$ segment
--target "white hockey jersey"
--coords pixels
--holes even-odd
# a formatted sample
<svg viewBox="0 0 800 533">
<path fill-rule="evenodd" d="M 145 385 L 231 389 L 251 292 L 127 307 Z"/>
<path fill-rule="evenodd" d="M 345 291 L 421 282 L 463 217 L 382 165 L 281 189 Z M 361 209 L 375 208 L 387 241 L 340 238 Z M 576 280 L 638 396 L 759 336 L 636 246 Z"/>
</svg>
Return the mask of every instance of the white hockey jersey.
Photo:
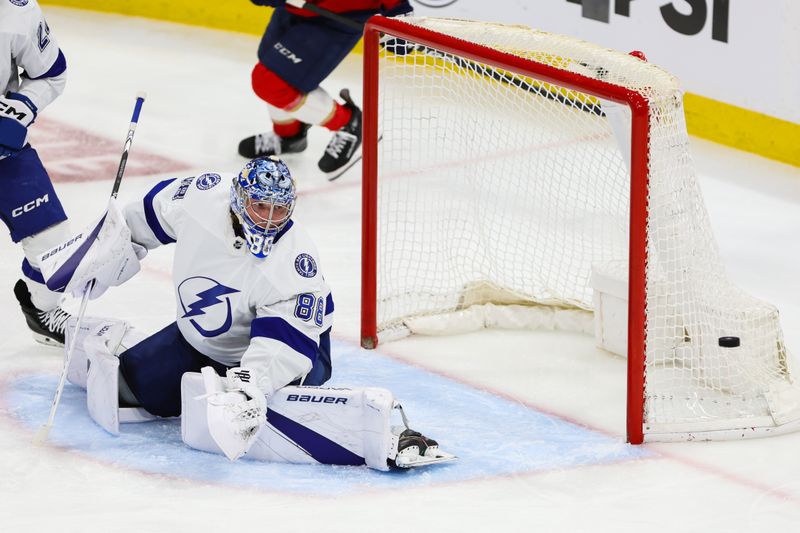
<svg viewBox="0 0 800 533">
<path fill-rule="evenodd" d="M 124 213 L 133 241 L 151 249 L 164 244 L 175 243 L 173 275 L 177 308 L 177 324 L 184 337 L 196 350 L 220 363 L 248 367 L 256 374 L 259 387 L 267 395 L 308 373 L 316 356 L 320 335 L 332 326 L 333 302 L 329 288 L 323 277 L 316 247 L 306 232 L 291 220 L 278 235 L 270 255 L 262 260 L 248 252 L 244 239 L 235 235 L 230 210 L 230 186 L 233 176 L 207 173 L 199 176 L 161 181 L 141 201 L 126 205 Z"/>
<path fill-rule="evenodd" d="M 0 0 L 0 96 L 10 92 L 20 93 L 32 101 L 38 113 L 63 92 L 66 81 L 66 63 L 36 0 Z M 19 68 L 24 70 L 25 77 L 20 78 Z"/>
</svg>

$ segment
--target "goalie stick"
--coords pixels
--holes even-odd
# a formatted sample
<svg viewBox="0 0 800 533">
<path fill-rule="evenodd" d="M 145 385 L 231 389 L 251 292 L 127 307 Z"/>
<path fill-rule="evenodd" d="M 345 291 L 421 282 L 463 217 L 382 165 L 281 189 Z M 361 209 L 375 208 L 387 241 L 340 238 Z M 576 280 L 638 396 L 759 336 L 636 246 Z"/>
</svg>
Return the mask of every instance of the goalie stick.
<svg viewBox="0 0 800 533">
<path fill-rule="evenodd" d="M 93 284 L 93 280 L 88 282 L 84 288 L 76 321 L 75 333 L 71 339 L 65 355 L 63 368 L 51 407 L 48 419 L 38 430 L 34 438 L 34 444 L 41 445 L 46 441 L 53 424 L 65 383 L 68 370 L 80 328 Z M 112 189 L 109 201 L 116 199 L 119 190 L 141 110 L 146 96 L 144 92 L 137 93 L 135 106 L 123 150 L 120 162 Z"/>
</svg>

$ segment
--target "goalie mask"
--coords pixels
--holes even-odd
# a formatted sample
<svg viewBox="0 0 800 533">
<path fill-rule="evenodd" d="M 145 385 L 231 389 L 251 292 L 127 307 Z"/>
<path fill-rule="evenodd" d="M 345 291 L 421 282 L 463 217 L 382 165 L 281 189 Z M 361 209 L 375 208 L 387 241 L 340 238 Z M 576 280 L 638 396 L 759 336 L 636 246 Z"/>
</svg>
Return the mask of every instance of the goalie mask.
<svg viewBox="0 0 800 533">
<path fill-rule="evenodd" d="M 250 252 L 257 257 L 264 258 L 268 256 L 272 248 L 275 237 L 287 224 L 292 214 L 296 199 L 295 183 L 288 168 L 283 161 L 272 157 L 259 157 L 247 163 L 238 176 L 234 178 L 231 190 L 231 208 L 241 225 Z"/>
</svg>

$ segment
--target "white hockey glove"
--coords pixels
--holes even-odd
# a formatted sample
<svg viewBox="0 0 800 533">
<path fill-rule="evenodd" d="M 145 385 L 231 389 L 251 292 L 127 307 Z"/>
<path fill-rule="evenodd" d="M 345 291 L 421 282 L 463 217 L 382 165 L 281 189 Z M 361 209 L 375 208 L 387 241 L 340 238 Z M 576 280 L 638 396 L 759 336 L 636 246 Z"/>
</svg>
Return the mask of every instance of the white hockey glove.
<svg viewBox="0 0 800 533">
<path fill-rule="evenodd" d="M 57 247 L 45 253 L 40 258 L 41 270 L 49 290 L 71 293 L 80 297 L 88 282 L 95 281 L 89 298 L 94 299 L 100 296 L 111 286 L 118 286 L 128 280 L 140 270 L 139 260 L 146 256 L 147 249 L 131 241 L 131 233 L 115 200 L 111 200 L 107 211 L 99 220 Z"/>
<path fill-rule="evenodd" d="M 265 395 L 255 384 L 255 378 L 249 369 L 239 367 L 227 370 L 227 377 L 223 382 L 211 367 L 204 367 L 202 371 L 207 397 L 207 415 L 209 432 L 216 443 L 227 457 L 233 461 L 245 454 L 256 440 L 258 432 L 264 425 L 266 421 L 267 404 Z"/>
</svg>

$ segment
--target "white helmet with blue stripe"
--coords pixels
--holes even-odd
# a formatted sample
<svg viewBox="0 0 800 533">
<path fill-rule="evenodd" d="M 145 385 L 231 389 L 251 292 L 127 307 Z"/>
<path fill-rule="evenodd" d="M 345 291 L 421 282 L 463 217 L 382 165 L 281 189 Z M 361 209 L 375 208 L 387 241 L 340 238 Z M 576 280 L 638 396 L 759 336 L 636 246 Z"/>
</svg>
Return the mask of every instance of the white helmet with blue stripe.
<svg viewBox="0 0 800 533">
<path fill-rule="evenodd" d="M 238 176 L 234 178 L 231 190 L 231 208 L 241 225 L 250 252 L 257 257 L 264 258 L 269 255 L 276 235 L 288 224 L 296 202 L 296 189 L 295 182 L 285 162 L 271 156 L 255 158 L 247 163 Z"/>
</svg>

